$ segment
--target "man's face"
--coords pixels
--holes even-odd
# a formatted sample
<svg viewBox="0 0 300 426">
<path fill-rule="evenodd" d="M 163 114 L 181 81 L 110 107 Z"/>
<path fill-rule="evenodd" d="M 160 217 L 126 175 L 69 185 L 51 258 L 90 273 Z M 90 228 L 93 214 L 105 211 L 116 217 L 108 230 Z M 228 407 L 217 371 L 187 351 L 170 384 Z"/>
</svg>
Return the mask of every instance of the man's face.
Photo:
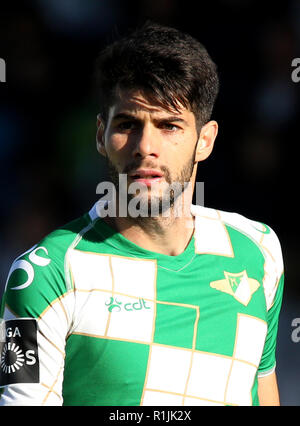
<svg viewBox="0 0 300 426">
<path fill-rule="evenodd" d="M 184 183 L 190 182 L 194 170 L 195 160 L 195 149 L 198 138 L 195 117 L 192 112 L 184 108 L 179 111 L 170 111 L 157 104 L 150 103 L 141 92 L 128 92 L 122 92 L 122 94 L 110 109 L 105 129 L 102 134 L 102 142 L 100 152 L 106 156 L 112 181 L 118 189 L 119 179 L 119 174 L 127 174 L 127 189 L 133 182 L 143 184 L 139 197 L 149 204 L 155 200 L 161 207 L 163 199 L 170 196 L 170 186 L 183 189 Z M 175 203 L 174 192 L 172 190 L 170 204 Z"/>
</svg>

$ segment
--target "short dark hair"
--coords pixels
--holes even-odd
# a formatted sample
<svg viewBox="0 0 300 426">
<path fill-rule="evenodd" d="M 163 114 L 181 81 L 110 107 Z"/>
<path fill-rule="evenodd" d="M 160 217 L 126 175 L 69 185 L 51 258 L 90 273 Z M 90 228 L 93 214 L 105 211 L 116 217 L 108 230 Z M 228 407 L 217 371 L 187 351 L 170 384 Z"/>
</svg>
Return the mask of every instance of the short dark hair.
<svg viewBox="0 0 300 426">
<path fill-rule="evenodd" d="M 179 110 L 180 104 L 194 113 L 198 124 L 202 125 L 209 121 L 219 89 L 219 80 L 216 66 L 203 45 L 193 37 L 176 29 L 151 22 L 147 22 L 128 35 L 115 41 L 103 49 L 96 61 L 96 76 L 100 99 L 100 113 L 106 122 L 109 108 L 112 105 L 119 90 L 130 89 L 140 90 L 148 98 L 154 100 L 167 109 Z"/>
</svg>

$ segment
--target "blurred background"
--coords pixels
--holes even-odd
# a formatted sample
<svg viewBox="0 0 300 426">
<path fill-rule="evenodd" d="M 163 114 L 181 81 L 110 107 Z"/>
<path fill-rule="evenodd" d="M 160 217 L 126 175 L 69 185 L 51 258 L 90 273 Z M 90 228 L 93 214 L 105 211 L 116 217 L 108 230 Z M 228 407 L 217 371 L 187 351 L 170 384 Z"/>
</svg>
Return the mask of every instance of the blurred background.
<svg viewBox="0 0 300 426">
<path fill-rule="evenodd" d="M 286 283 L 278 336 L 277 371 L 282 405 L 300 405 L 300 343 L 292 342 L 292 321 L 300 316 L 300 289 L 298 280 L 299 246 L 300 231 L 297 217 L 299 136 L 300 84 L 292 80 L 292 60 L 300 56 L 300 0 L 288 0 L 276 2 L 248 0 L 213 0 L 209 2 L 194 2 L 175 0 L 28 0 L 0 3 L 0 57 L 6 61 L 6 83 L 0 83 L 0 177 L 1 193 L 0 226 L 0 296 L 3 290 L 9 268 L 14 259 L 40 240 L 47 233 L 86 212 L 97 199 L 96 187 L 104 175 L 103 163 L 96 150 L 95 139 L 97 107 L 93 77 L 95 59 L 102 47 L 114 38 L 148 19 L 186 31 L 200 40 L 206 47 L 219 68 L 221 87 L 213 118 L 219 122 L 220 129 L 214 151 L 210 158 L 198 167 L 198 180 L 205 182 L 204 205 L 222 210 L 235 211 L 271 226 L 280 238 L 285 261 Z"/>
</svg>

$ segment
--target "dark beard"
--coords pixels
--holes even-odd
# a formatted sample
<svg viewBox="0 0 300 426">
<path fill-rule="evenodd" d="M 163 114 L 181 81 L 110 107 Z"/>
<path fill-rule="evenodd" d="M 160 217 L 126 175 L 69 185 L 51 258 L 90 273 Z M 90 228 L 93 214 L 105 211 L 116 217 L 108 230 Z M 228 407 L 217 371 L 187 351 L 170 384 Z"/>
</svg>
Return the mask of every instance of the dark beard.
<svg viewBox="0 0 300 426">
<path fill-rule="evenodd" d="M 192 157 L 182 169 L 176 180 L 172 182 L 172 181 L 169 169 L 164 166 L 160 168 L 164 175 L 164 178 L 167 183 L 171 187 L 167 194 L 163 194 L 159 197 L 148 197 L 148 202 L 140 204 L 139 209 L 142 213 L 141 217 L 156 217 L 166 213 L 169 209 L 174 207 L 175 203 L 178 198 L 186 189 L 190 181 L 193 172 L 196 149 L 195 149 Z M 109 177 L 116 188 L 117 198 L 120 191 L 119 173 L 108 157 L 106 157 Z M 135 161 L 126 166 L 121 174 L 127 174 L 141 166 Z M 127 193 L 127 201 L 128 203 L 139 195 Z M 145 167 L 154 168 L 152 164 L 144 164 Z M 148 195 L 150 190 L 152 189 L 148 187 Z"/>
</svg>

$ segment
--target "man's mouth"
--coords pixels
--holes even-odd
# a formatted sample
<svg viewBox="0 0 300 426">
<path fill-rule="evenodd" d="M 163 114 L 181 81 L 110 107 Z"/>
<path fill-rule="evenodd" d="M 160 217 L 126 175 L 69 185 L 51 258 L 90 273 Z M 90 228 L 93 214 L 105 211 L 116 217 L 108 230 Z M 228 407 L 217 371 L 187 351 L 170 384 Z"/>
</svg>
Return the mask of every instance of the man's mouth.
<svg viewBox="0 0 300 426">
<path fill-rule="evenodd" d="M 133 181 L 145 184 L 146 186 L 150 186 L 154 183 L 158 183 L 159 182 L 163 179 L 163 173 L 157 170 L 151 169 L 139 169 L 130 173 L 129 176 Z"/>
</svg>

